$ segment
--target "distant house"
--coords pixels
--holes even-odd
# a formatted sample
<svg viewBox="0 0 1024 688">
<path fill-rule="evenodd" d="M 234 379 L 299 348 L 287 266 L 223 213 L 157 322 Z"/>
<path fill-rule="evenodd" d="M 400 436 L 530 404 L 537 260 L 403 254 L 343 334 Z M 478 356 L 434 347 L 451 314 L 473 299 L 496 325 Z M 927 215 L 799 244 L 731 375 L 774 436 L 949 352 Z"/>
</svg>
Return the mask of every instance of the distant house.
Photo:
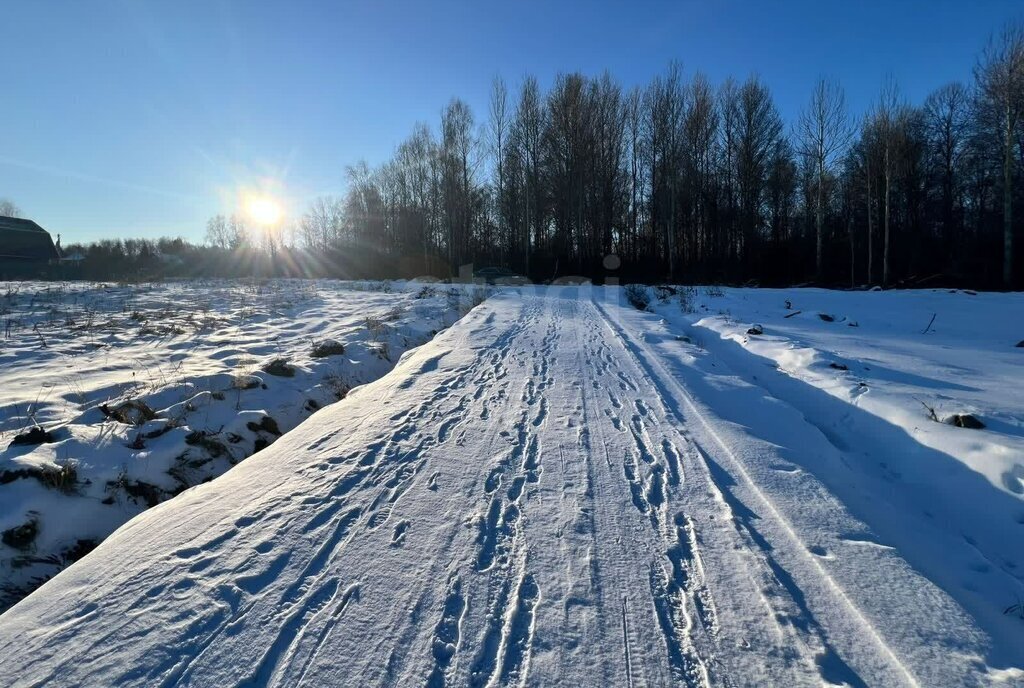
<svg viewBox="0 0 1024 688">
<path fill-rule="evenodd" d="M 49 233 L 33 221 L 26 219 L 0 216 L 0 279 L 45 277 L 52 271 L 52 267 L 59 264 L 61 256 Z"/>
</svg>

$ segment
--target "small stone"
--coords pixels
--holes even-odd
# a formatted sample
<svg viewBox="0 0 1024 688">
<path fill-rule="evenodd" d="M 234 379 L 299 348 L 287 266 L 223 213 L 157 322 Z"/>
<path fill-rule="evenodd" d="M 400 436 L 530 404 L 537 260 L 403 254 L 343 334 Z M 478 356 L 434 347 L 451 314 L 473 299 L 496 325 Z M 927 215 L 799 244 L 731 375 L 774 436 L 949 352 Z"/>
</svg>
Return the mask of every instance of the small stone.
<svg viewBox="0 0 1024 688">
<path fill-rule="evenodd" d="M 281 436 L 282 434 L 276 421 L 271 416 L 263 416 L 260 422 L 258 423 L 251 421 L 247 423 L 247 427 L 250 431 L 255 433 L 260 431 L 264 431 L 275 436 Z"/>
<path fill-rule="evenodd" d="M 262 370 L 268 374 L 280 377 L 295 377 L 295 369 L 291 366 L 285 358 L 276 358 L 263 365 Z"/>
<path fill-rule="evenodd" d="M 258 388 L 263 384 L 261 379 L 254 375 L 238 375 L 233 378 L 232 383 L 232 388 L 238 390 L 246 390 Z"/>
<path fill-rule="evenodd" d="M 129 425 L 138 426 L 156 418 L 156 414 L 144 401 L 135 399 L 130 399 L 112 406 L 107 404 L 100 405 L 100 409 L 104 415 L 117 421 Z"/>
<path fill-rule="evenodd" d="M 970 414 L 955 414 L 946 419 L 946 422 L 956 427 L 968 429 L 982 429 L 986 426 L 978 419 Z"/>
<path fill-rule="evenodd" d="M 337 355 L 343 355 L 346 349 L 342 343 L 332 339 L 325 339 L 315 344 L 311 353 L 312 358 L 322 358 Z"/>
<path fill-rule="evenodd" d="M 21 525 L 5 530 L 0 538 L 5 545 L 23 551 L 29 549 L 38 534 L 38 523 L 34 518 Z"/>
<path fill-rule="evenodd" d="M 10 446 L 30 446 L 45 443 L 51 443 L 55 441 L 51 433 L 47 432 L 42 427 L 36 426 L 28 430 L 15 436 Z"/>
</svg>

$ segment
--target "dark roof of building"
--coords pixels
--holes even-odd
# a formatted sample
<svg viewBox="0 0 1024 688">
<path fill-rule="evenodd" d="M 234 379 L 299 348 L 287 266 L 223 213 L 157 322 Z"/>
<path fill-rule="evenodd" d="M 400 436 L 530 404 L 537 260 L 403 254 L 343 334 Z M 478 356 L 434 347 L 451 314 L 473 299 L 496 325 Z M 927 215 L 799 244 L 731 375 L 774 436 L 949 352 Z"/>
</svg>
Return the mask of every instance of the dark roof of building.
<svg viewBox="0 0 1024 688">
<path fill-rule="evenodd" d="M 25 219 L 0 216 L 0 258 L 47 261 L 59 259 L 59 253 L 55 246 L 49 233 L 33 221 Z"/>
</svg>

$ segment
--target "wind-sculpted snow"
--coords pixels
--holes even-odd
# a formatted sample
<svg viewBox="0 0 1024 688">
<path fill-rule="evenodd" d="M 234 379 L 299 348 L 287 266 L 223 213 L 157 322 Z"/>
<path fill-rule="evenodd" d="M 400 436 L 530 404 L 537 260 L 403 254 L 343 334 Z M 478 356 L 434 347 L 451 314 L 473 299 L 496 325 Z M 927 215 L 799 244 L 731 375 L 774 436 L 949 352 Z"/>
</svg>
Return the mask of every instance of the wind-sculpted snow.
<svg viewBox="0 0 1024 688">
<path fill-rule="evenodd" d="M 848 509 L 834 483 L 836 467 L 855 459 L 830 445 L 804 413 L 732 369 L 732 363 L 691 343 L 690 320 L 675 322 L 621 304 L 619 289 L 581 288 L 510 291 L 493 297 L 399 363 L 393 372 L 322 411 L 227 474 L 135 517 L 88 555 L 0 617 L 0 682 L 16 685 L 262 686 L 391 685 L 459 686 L 984 685 L 1024 681 L 1021 646 L 1006 630 L 1024 631 L 1017 619 L 984 612 L 969 592 L 936 582 L 935 562 L 918 554 L 904 559 L 905 539 L 881 537 L 870 509 Z M 870 461 L 898 462 L 906 443 L 887 455 L 874 443 L 866 445 Z"/>
</svg>

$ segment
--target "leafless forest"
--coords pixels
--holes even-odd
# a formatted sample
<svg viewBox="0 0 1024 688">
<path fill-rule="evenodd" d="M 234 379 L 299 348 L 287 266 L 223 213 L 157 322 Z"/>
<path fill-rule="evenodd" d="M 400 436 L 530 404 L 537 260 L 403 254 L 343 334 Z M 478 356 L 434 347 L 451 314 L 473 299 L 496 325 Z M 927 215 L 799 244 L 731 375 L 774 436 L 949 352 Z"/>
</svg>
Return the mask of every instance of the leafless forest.
<svg viewBox="0 0 1024 688">
<path fill-rule="evenodd" d="M 449 276 L 465 265 L 502 265 L 539 281 L 566 275 L 772 284 L 817 283 L 835 286 L 956 284 L 1006 288 L 1021 284 L 1024 264 L 1012 241 L 1022 222 L 1024 142 L 1024 27 L 1007 26 L 980 50 L 972 82 L 942 85 L 919 104 L 906 101 L 894 79 L 881 79 L 878 95 L 868 112 L 851 112 L 841 84 L 825 79 L 811 86 L 802 114 L 792 122 L 782 120 L 768 85 L 755 76 L 713 84 L 699 72 L 673 64 L 643 87 L 626 90 L 610 75 L 561 74 L 546 93 L 532 76 L 514 84 L 495 78 L 486 112 L 474 112 L 457 97 L 444 106 L 438 125 L 416 124 L 389 161 L 375 168 L 361 162 L 346 167 L 347 192 L 315 200 L 297 220 L 272 231 L 251 232 L 242 217 L 211 217 L 204 248 L 177 241 L 156 242 L 111 240 L 83 248 L 88 277 L 107 277 L 141 271 L 294 274 L 357 277 Z M 603 259 L 614 253 L 622 266 L 610 273 Z"/>
</svg>

